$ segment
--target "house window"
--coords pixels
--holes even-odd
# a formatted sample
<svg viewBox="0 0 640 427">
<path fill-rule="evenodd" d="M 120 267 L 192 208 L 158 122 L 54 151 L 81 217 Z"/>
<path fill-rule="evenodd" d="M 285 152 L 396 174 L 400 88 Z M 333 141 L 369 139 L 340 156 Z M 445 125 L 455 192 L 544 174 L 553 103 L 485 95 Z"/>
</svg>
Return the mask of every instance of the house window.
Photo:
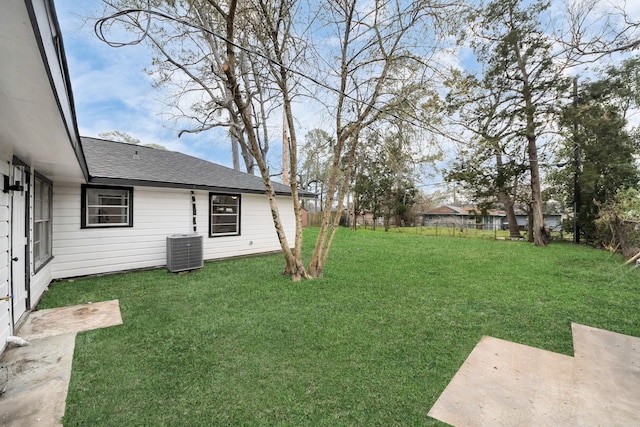
<svg viewBox="0 0 640 427">
<path fill-rule="evenodd" d="M 127 187 L 95 186 L 82 185 L 82 228 L 117 227 L 133 227 L 133 188 Z"/>
<path fill-rule="evenodd" d="M 240 195 L 210 193 L 210 229 L 209 233 L 210 237 L 236 235 L 240 235 Z"/>
<path fill-rule="evenodd" d="M 48 262 L 52 257 L 52 182 L 39 175 L 37 173 L 34 178 L 33 233 L 33 253 L 34 269 L 36 271 Z"/>
</svg>

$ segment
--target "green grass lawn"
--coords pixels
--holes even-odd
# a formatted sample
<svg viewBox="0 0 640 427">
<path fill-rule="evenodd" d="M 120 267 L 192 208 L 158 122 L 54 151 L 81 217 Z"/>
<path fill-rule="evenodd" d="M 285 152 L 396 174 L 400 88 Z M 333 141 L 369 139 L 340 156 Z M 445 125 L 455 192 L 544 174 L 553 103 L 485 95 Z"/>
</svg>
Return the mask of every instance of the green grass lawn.
<svg viewBox="0 0 640 427">
<path fill-rule="evenodd" d="M 323 279 L 294 283 L 279 274 L 284 264 L 281 255 L 266 256 L 206 263 L 202 270 L 185 275 L 156 270 L 55 283 L 39 305 L 40 309 L 119 298 L 124 325 L 78 334 L 64 424 L 68 426 L 107 426 L 170 425 L 387 426 L 436 424 L 426 414 L 483 334 L 572 355 L 571 321 L 640 337 L 640 283 L 638 270 L 623 265 L 623 259 L 603 251 L 558 242 L 542 249 L 525 242 L 423 236 L 417 234 L 340 229 L 335 239 Z M 312 247 L 317 229 L 306 229 L 305 248 Z"/>
</svg>

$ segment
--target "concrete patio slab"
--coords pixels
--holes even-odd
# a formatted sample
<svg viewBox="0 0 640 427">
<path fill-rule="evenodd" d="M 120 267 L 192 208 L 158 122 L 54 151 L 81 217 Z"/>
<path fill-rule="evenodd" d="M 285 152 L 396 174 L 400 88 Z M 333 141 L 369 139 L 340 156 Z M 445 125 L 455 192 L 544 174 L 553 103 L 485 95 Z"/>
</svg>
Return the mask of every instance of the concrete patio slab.
<svg viewBox="0 0 640 427">
<path fill-rule="evenodd" d="M 7 426 L 58 426 L 63 415 L 64 411 L 71 371 L 76 333 L 68 333 L 47 338 L 33 340 L 27 347 L 13 347 L 4 352 L 0 364 L 9 366 L 9 378 L 7 390 L 0 398 L 0 425 Z"/>
<path fill-rule="evenodd" d="M 26 321 L 19 331 L 19 336 L 28 341 L 30 345 L 23 347 L 8 347 L 0 359 L 0 365 L 8 366 L 9 374 L 6 392 L 0 396 L 0 426 L 60 426 L 64 411 L 71 371 L 76 334 L 83 331 L 122 324 L 118 300 L 111 301 L 38 311 L 29 313 Z"/>
<path fill-rule="evenodd" d="M 19 332 L 20 337 L 28 341 L 47 337 L 69 333 L 75 333 L 100 328 L 119 325 L 122 323 L 118 300 L 106 301 L 52 309 L 47 309 L 31 312 Z"/>
<path fill-rule="evenodd" d="M 600 420 L 601 425 L 617 426 L 640 425 L 640 339 L 638 338 L 580 325 L 572 324 L 573 331 L 576 377 L 576 394 L 580 400 L 582 409 L 577 420 L 580 425 L 593 425 L 593 420 Z"/>
<path fill-rule="evenodd" d="M 569 425 L 572 418 L 571 411 L 559 411 L 557 406 L 573 408 L 570 390 L 573 375 L 571 357 L 550 352 L 490 337 L 483 337 L 430 411 L 430 416 L 455 426 L 484 425 L 493 426 L 540 425 Z"/>
<path fill-rule="evenodd" d="M 640 339 L 573 323 L 575 357 L 566 356 L 527 346 L 489 337 L 482 338 L 429 412 L 429 416 L 455 426 L 549 426 L 553 425 L 610 426 L 640 425 Z"/>
</svg>

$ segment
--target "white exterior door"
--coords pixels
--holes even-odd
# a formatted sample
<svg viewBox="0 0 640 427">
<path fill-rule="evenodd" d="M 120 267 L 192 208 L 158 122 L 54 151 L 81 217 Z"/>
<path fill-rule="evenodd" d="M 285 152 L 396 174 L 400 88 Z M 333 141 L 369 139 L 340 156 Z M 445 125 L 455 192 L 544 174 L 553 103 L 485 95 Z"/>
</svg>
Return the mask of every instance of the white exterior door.
<svg viewBox="0 0 640 427">
<path fill-rule="evenodd" d="M 26 210 L 27 202 L 26 197 L 28 185 L 26 181 L 26 174 L 22 166 L 14 166 L 12 170 L 11 183 L 15 185 L 19 185 L 23 187 L 22 191 L 17 190 L 11 191 L 11 241 L 10 260 L 11 270 L 10 274 L 11 292 L 13 296 L 12 305 L 12 315 L 14 327 L 27 309 L 28 293 L 26 277 L 27 256 L 26 217 Z"/>
</svg>

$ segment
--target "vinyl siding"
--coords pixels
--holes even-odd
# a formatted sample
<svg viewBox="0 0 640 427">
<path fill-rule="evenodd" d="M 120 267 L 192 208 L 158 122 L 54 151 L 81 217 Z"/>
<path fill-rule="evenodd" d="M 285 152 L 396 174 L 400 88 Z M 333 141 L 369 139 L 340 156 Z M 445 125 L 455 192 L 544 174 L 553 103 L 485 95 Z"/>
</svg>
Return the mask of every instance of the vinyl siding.
<svg viewBox="0 0 640 427">
<path fill-rule="evenodd" d="M 9 239 L 10 220 L 9 193 L 0 192 L 0 298 L 10 294 L 9 281 L 10 269 L 9 271 L 10 257 L 10 237 Z M 3 301 L 0 301 L 0 352 L 4 349 L 6 342 L 6 337 L 10 335 L 12 327 L 11 320 L 10 301 Z M 0 174 L 9 175 L 9 164 L 5 161 L 0 162 Z"/>
<path fill-rule="evenodd" d="M 141 268 L 162 266 L 166 265 L 166 237 L 172 234 L 193 233 L 191 192 L 187 190 L 144 187 L 135 187 L 133 194 L 133 227 L 92 229 L 81 229 L 80 219 L 81 207 L 81 189 L 79 185 L 56 185 L 54 187 L 53 226 L 53 258 L 52 275 L 54 279 L 127 270 Z M 196 191 L 197 233 L 204 236 L 204 259 L 209 260 L 262 253 L 280 250 L 280 246 L 275 232 L 267 199 L 264 195 L 242 194 L 241 199 L 241 235 L 209 238 L 209 192 Z M 294 239 L 295 223 L 290 197 L 279 197 L 278 202 L 288 238 Z"/>
</svg>

